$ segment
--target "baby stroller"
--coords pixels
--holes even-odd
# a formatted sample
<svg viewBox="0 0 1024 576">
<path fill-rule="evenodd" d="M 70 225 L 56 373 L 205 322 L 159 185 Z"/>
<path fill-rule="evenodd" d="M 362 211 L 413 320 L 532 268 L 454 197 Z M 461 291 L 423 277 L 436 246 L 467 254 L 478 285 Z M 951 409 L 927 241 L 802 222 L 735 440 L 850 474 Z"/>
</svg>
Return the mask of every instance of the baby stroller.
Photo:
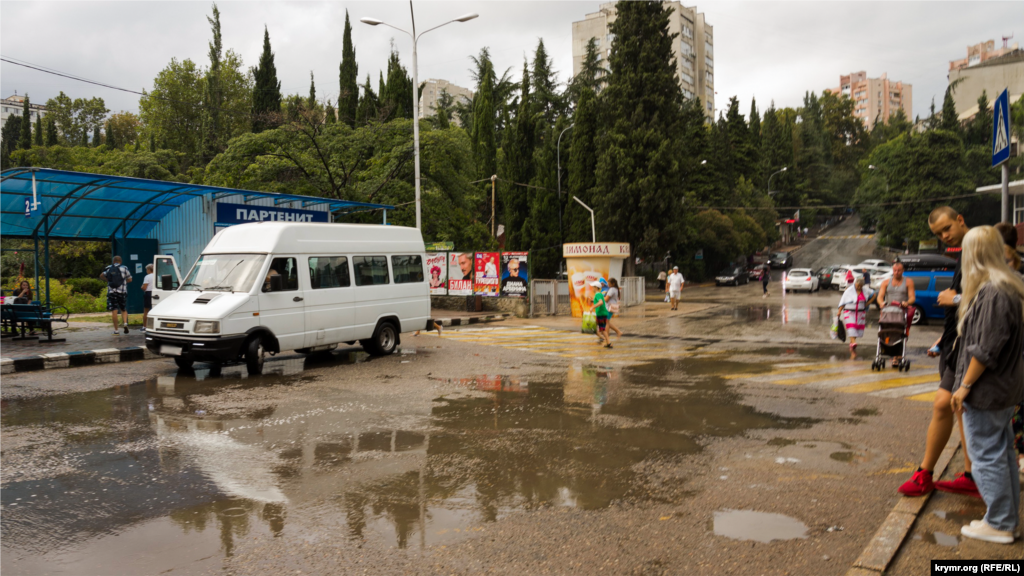
<svg viewBox="0 0 1024 576">
<path fill-rule="evenodd" d="M 906 357 L 906 344 L 909 337 L 910 325 L 909 316 L 906 310 L 898 306 L 889 305 L 881 309 L 879 321 L 878 340 L 876 351 L 876 357 L 871 366 L 872 370 L 883 370 L 886 366 L 886 358 L 901 358 L 895 367 L 900 371 L 910 371 L 910 362 Z"/>
</svg>

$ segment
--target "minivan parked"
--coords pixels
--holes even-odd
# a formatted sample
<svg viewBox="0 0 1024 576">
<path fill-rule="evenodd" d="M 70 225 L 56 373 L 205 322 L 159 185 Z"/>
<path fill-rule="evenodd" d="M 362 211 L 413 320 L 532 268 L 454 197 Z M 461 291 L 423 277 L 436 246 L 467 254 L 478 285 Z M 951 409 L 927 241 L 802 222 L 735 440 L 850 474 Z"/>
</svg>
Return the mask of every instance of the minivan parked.
<svg viewBox="0 0 1024 576">
<path fill-rule="evenodd" d="M 190 368 L 195 361 L 245 362 L 249 374 L 261 374 L 266 356 L 289 350 L 308 353 L 333 349 L 340 343 L 359 343 L 373 355 L 390 355 L 400 343 L 400 333 L 431 328 L 429 287 L 424 274 L 424 245 L 419 229 L 405 227 L 357 224 L 262 222 L 232 226 L 217 233 L 182 282 L 173 256 L 155 257 L 156 286 L 153 291 L 154 306 L 147 319 L 146 344 L 150 351 L 173 358 L 180 368 Z"/>
</svg>

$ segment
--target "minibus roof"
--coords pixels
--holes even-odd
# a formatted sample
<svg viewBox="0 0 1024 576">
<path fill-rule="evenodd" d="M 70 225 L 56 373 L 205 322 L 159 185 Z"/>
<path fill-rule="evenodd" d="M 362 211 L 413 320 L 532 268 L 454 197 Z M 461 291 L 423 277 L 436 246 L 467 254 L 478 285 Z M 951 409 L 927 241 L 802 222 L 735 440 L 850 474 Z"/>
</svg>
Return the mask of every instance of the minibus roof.
<svg viewBox="0 0 1024 576">
<path fill-rule="evenodd" d="M 425 249 L 421 234 L 416 228 L 367 224 L 303 223 L 282 222 L 260 222 L 231 226 L 218 232 L 203 251 L 203 254 L 252 253 L 296 254 L 395 253 L 422 253 Z"/>
</svg>

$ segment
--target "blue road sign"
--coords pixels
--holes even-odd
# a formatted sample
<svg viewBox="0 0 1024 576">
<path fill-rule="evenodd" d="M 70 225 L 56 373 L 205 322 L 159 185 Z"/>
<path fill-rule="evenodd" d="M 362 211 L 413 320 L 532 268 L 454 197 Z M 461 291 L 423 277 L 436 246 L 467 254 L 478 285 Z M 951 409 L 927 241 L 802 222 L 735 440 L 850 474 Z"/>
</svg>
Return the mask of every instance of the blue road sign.
<svg viewBox="0 0 1024 576">
<path fill-rule="evenodd" d="M 993 127 L 992 146 L 992 166 L 994 167 L 1008 160 L 1010 152 L 1009 123 L 1009 112 L 1008 91 L 1004 90 L 997 98 L 994 103 L 993 118 L 994 122 Z"/>
<path fill-rule="evenodd" d="M 31 199 L 27 198 L 25 198 L 25 214 L 23 214 L 27 217 L 31 217 Z"/>
</svg>

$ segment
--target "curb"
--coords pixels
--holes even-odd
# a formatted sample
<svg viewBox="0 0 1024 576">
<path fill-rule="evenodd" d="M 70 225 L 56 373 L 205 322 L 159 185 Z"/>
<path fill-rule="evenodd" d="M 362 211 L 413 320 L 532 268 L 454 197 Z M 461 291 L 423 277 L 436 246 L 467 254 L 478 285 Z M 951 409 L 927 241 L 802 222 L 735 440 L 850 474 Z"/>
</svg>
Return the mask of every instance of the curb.
<svg viewBox="0 0 1024 576">
<path fill-rule="evenodd" d="M 881 576 L 898 551 L 921 511 L 927 503 L 932 493 L 918 497 L 902 497 L 884 521 L 860 555 L 845 576 Z M 933 478 L 941 478 L 955 453 L 960 447 L 960 434 L 955 426 L 938 460 L 933 474 Z"/>
<path fill-rule="evenodd" d="M 150 351 L 144 347 L 125 347 L 61 353 L 55 353 L 13 358 L 0 358 L 0 375 L 32 371 L 79 367 L 99 364 L 125 362 L 161 358 L 161 356 Z M 433 321 L 445 327 L 460 326 L 505 320 L 513 314 L 499 314 L 495 315 L 463 318 L 446 318 L 436 319 Z"/>
</svg>

